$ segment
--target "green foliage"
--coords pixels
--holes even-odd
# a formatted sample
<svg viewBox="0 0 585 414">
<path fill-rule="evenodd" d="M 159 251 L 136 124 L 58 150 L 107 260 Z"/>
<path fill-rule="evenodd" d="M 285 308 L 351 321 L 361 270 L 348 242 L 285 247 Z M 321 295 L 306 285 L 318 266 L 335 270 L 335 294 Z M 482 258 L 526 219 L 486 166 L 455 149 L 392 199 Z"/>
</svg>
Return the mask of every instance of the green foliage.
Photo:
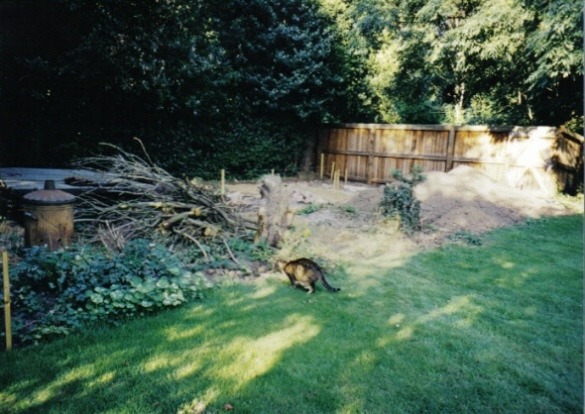
<svg viewBox="0 0 585 414">
<path fill-rule="evenodd" d="M 78 0 L 23 0 L 0 2 L 0 88 L 3 94 L 0 110 L 4 115 L 6 141 L 1 161 L 4 165 L 61 166 L 98 150 L 97 144 L 103 140 L 127 148 L 135 137 L 140 137 L 150 152 L 158 155 L 158 163 L 171 172 L 213 178 L 222 167 L 232 177 L 253 178 L 274 168 L 285 174 L 295 174 L 314 125 L 323 122 L 451 123 L 460 124 L 562 125 L 568 123 L 582 130 L 583 104 L 583 5 L 578 0 L 472 0 L 463 2 L 454 0 L 339 0 L 228 0 L 224 1 L 182 0 L 133 2 Z"/>
<path fill-rule="evenodd" d="M 348 204 L 345 204 L 337 206 L 337 211 L 343 214 L 346 214 L 350 216 L 356 216 L 358 212 L 358 210 L 353 206 Z"/>
<path fill-rule="evenodd" d="M 546 123 L 563 123 L 577 120 L 579 127 L 576 132 L 583 134 L 583 2 L 578 0 L 555 0 L 551 1 L 534 0 L 527 2 L 535 17 L 532 23 L 532 29 L 526 36 L 526 53 L 533 66 L 525 82 L 531 94 L 541 98 L 534 101 L 534 109 L 536 117 Z"/>
<path fill-rule="evenodd" d="M 392 171 L 393 176 L 397 181 L 386 185 L 384 189 L 384 194 L 380 205 L 383 215 L 390 218 L 399 217 L 402 229 L 407 232 L 417 231 L 421 229 L 420 212 L 420 202 L 416 197 L 414 193 L 414 187 L 426 179 L 420 168 L 414 167 L 411 172 L 411 176 L 407 177 L 403 175 L 402 171 L 396 170 Z"/>
<path fill-rule="evenodd" d="M 466 231 L 458 231 L 446 237 L 450 240 L 456 242 L 461 242 L 465 244 L 476 246 L 482 246 L 483 242 L 482 238 L 478 235 L 474 233 Z"/>
<path fill-rule="evenodd" d="M 64 162 L 96 150 L 98 141 L 107 141 L 127 148 L 134 136 L 140 137 L 148 149 L 166 162 L 160 164 L 172 171 L 209 178 L 223 167 L 232 177 L 253 178 L 274 168 L 284 173 L 296 173 L 306 137 L 311 135 L 306 126 L 326 119 L 335 107 L 335 100 L 342 90 L 343 62 L 330 21 L 320 11 L 316 2 L 302 0 L 254 1 L 232 0 L 217 2 L 175 0 L 160 2 L 134 2 L 122 5 L 118 1 L 62 0 L 25 0 L 0 5 L 1 73 L 0 86 L 11 105 L 6 107 L 12 154 L 6 162 L 34 165 Z M 30 20 L 29 15 L 44 16 L 31 26 L 12 23 Z M 38 49 L 34 47 L 39 32 L 52 34 L 43 37 Z"/>
<path fill-rule="evenodd" d="M 309 215 L 311 214 L 319 211 L 326 207 L 326 204 L 312 204 L 312 203 L 304 207 L 296 212 L 296 214 L 301 216 L 305 215 Z"/>
<path fill-rule="evenodd" d="M 361 60 L 363 86 L 359 93 L 362 105 L 373 108 L 375 120 L 396 123 L 514 124 L 519 125 L 533 124 L 560 125 L 583 116 L 583 86 L 582 73 L 583 16 L 581 1 L 563 1 L 475 0 L 467 2 L 426 0 L 389 1 L 383 0 L 359 0 L 336 7 L 338 27 L 342 28 L 348 54 Z"/>
<path fill-rule="evenodd" d="M 327 209 L 343 214 L 354 216 L 357 214 L 357 209 L 353 206 L 347 204 L 335 206 L 330 203 L 323 203 L 321 204 L 310 204 L 297 211 L 296 214 L 301 216 L 305 215 L 309 215 L 322 210 Z"/>
<path fill-rule="evenodd" d="M 252 120 L 228 120 L 224 126 L 212 126 L 205 128 L 207 135 L 217 137 L 214 141 L 203 137 L 189 136 L 187 131 L 179 132 L 165 142 L 160 139 L 150 145 L 157 163 L 166 169 L 190 176 L 198 176 L 205 179 L 218 180 L 220 169 L 225 169 L 227 178 L 254 179 L 275 169 L 279 174 L 292 175 L 297 172 L 301 161 L 305 138 L 293 125 L 280 122 L 273 122 L 267 119 L 256 118 Z M 231 124 L 231 128 L 226 128 L 227 123 Z"/>
<path fill-rule="evenodd" d="M 101 250 L 76 246 L 51 253 L 43 247 L 34 247 L 26 250 L 24 258 L 16 263 L 11 270 L 12 300 L 14 315 L 15 337 L 25 345 L 69 333 L 89 324 L 101 321 L 116 322 L 122 319 L 140 316 L 165 308 L 178 306 L 188 301 L 202 298 L 205 287 L 205 281 L 202 275 L 189 272 L 183 264 L 164 247 L 141 239 L 128 242 L 121 254 L 110 256 Z"/>
<path fill-rule="evenodd" d="M 289 288 L 285 276 L 263 278 L 255 283 L 237 283 L 209 294 L 205 304 L 193 304 L 127 323 L 123 328 L 97 327 L 54 343 L 10 353 L 0 352 L 0 412 L 15 414 L 34 413 L 82 414 L 89 413 L 334 413 L 578 413 L 583 411 L 583 215 L 554 218 L 534 226 L 500 229 L 488 235 L 489 243 L 479 248 L 450 245 L 418 252 L 395 252 L 396 260 L 380 262 L 338 252 L 337 268 L 329 280 L 347 288 L 335 295 L 320 291 L 311 296 Z M 355 252 L 364 248 L 354 242 Z"/>
</svg>

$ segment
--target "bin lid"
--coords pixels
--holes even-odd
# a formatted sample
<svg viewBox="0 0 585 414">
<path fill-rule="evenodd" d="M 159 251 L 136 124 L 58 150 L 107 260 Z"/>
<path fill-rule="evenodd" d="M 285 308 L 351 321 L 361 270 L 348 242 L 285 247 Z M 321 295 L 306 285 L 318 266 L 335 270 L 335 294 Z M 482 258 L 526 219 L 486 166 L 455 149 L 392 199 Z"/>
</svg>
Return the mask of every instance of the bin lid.
<svg viewBox="0 0 585 414">
<path fill-rule="evenodd" d="M 71 204 L 75 201 L 75 196 L 69 193 L 56 189 L 54 180 L 46 180 L 45 185 L 43 190 L 38 190 L 27 194 L 23 196 L 25 204 L 42 205 L 56 205 Z"/>
</svg>

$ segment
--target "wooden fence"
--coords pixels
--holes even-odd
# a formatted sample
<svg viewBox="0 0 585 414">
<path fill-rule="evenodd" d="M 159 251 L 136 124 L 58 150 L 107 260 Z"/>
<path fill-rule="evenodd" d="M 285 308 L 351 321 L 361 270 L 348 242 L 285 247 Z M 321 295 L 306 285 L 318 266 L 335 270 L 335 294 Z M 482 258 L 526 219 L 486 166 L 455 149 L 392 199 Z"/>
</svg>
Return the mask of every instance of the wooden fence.
<svg viewBox="0 0 585 414">
<path fill-rule="evenodd" d="M 513 187 L 539 190 L 548 194 L 555 193 L 558 189 L 569 190 L 576 188 L 583 180 L 583 137 L 561 128 L 543 127 L 508 127 L 412 125 L 356 124 L 337 124 L 333 125 L 323 125 L 319 128 L 316 150 L 316 165 L 323 161 L 324 174 L 330 176 L 332 170 L 338 171 L 343 179 L 346 175 L 349 180 L 366 182 L 370 184 L 383 183 L 391 180 L 393 170 L 397 169 L 408 175 L 413 166 L 418 165 L 425 171 L 449 171 L 461 165 L 466 165 L 478 169 L 496 181 L 508 184 Z"/>
</svg>

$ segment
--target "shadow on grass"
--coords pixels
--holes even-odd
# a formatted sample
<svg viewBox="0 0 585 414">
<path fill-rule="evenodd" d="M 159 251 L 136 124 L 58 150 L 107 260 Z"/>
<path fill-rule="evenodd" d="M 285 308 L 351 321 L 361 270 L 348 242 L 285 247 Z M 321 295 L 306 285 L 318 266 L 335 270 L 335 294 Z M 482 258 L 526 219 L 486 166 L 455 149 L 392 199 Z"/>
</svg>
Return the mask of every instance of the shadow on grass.
<svg viewBox="0 0 585 414">
<path fill-rule="evenodd" d="M 405 263 L 392 268 L 350 263 L 329 278 L 344 289 L 335 295 L 320 289 L 313 296 L 289 288 L 285 277 L 275 276 L 253 285 L 223 286 L 204 302 L 130 323 L 117 329 L 99 328 L 77 337 L 1 357 L 0 410 L 16 413 L 89 413 L 96 412 L 134 413 L 219 412 L 229 403 L 239 412 L 260 413 L 292 412 L 315 413 L 398 412 L 578 412 L 583 405 L 582 366 L 582 216 L 546 220 L 532 226 L 501 230 L 488 235 L 483 247 L 448 246 L 405 259 Z"/>
</svg>

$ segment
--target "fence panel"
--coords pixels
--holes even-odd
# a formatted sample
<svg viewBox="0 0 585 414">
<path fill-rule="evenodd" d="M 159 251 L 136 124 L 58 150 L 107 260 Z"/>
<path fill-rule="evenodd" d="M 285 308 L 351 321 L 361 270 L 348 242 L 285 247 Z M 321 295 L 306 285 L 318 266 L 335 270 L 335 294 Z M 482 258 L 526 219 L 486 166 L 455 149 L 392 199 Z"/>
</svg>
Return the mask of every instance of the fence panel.
<svg viewBox="0 0 585 414">
<path fill-rule="evenodd" d="M 323 155 L 325 175 L 329 175 L 338 170 L 342 176 L 354 181 L 362 181 L 372 184 L 391 181 L 392 171 L 397 169 L 408 175 L 414 165 L 422 167 L 423 171 L 449 171 L 463 164 L 478 169 L 496 181 L 505 183 L 514 187 L 538 190 L 547 193 L 555 193 L 558 187 L 562 189 L 573 188 L 582 183 L 583 137 L 560 128 L 542 127 L 508 127 L 492 128 L 481 126 L 405 125 L 363 124 L 323 125 L 319 130 L 317 152 Z"/>
</svg>

